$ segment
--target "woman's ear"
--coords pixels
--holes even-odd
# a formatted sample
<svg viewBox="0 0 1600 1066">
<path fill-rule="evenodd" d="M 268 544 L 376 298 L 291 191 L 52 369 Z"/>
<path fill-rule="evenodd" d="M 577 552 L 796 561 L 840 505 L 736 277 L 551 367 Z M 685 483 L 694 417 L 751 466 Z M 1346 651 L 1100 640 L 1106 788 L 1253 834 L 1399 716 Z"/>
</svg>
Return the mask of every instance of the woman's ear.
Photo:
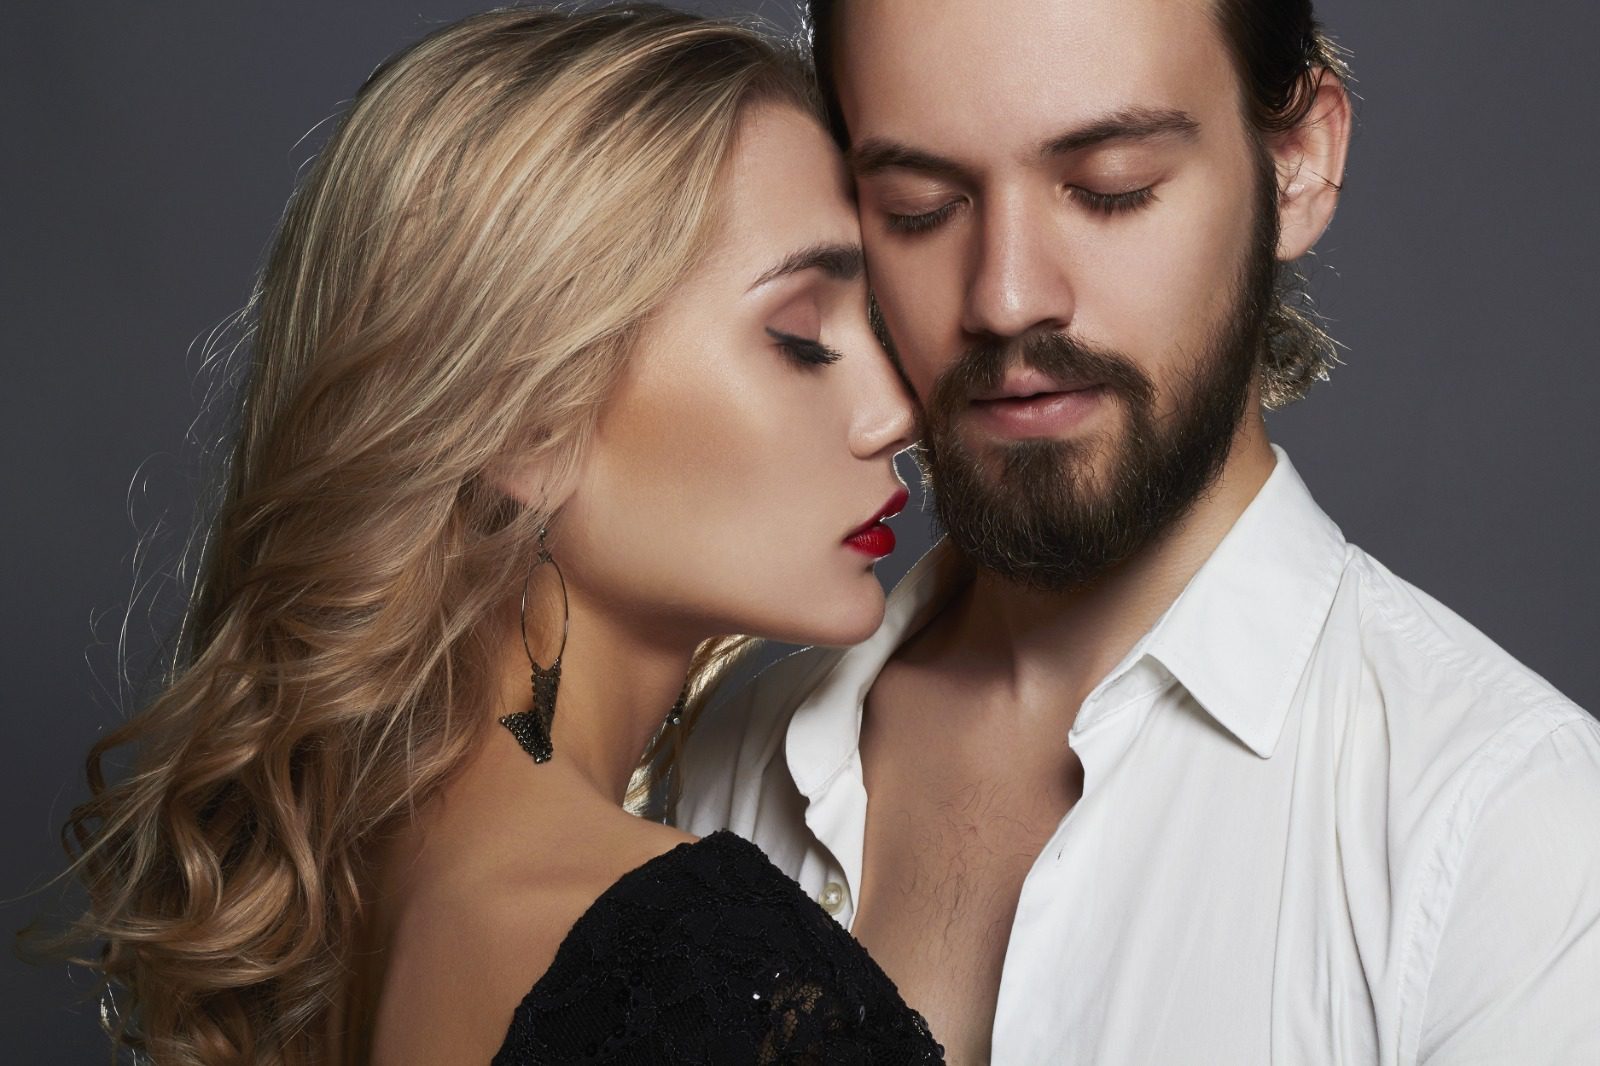
<svg viewBox="0 0 1600 1066">
<path fill-rule="evenodd" d="M 1352 126 L 1352 111 L 1349 96 L 1339 78 L 1329 69 L 1318 71 L 1313 101 L 1304 119 L 1292 129 L 1272 136 L 1268 142 L 1278 181 L 1279 238 L 1276 253 L 1278 260 L 1290 263 L 1311 251 L 1333 218 L 1342 184 Z"/>
<path fill-rule="evenodd" d="M 490 468 L 484 477 L 494 488 L 525 507 L 536 507 L 552 516 L 570 499 L 578 482 L 577 472 L 567 463 L 560 463 L 547 452 L 524 457 L 507 459 Z"/>
</svg>

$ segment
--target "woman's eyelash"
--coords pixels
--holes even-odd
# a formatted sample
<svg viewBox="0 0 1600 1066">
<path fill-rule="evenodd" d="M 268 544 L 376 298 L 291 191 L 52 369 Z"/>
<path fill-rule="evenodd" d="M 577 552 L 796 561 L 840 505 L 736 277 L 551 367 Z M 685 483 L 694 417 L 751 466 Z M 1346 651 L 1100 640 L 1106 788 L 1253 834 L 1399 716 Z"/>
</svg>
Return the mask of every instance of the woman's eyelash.
<svg viewBox="0 0 1600 1066">
<path fill-rule="evenodd" d="M 1069 195 L 1090 210 L 1107 216 L 1130 212 L 1144 207 L 1155 200 L 1154 186 L 1117 193 L 1103 193 L 1078 187 L 1070 187 Z M 929 232 L 947 220 L 959 206 L 960 201 L 952 201 L 929 212 L 909 214 L 885 213 L 886 227 L 896 233 L 914 235 Z"/>
<path fill-rule="evenodd" d="M 836 362 L 842 357 L 840 352 L 823 344 L 818 340 L 809 339 L 790 334 L 768 327 L 766 331 L 774 340 L 781 351 L 796 363 L 805 366 L 825 366 Z"/>
</svg>

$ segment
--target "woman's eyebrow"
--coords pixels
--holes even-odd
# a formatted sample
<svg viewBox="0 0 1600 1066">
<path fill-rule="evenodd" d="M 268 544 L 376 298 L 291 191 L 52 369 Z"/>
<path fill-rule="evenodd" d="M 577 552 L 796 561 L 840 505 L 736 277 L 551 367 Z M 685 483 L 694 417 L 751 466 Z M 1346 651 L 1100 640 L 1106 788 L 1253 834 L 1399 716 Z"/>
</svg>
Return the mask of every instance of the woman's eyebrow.
<svg viewBox="0 0 1600 1066">
<path fill-rule="evenodd" d="M 774 266 L 762 273 L 751 285 L 747 291 L 751 291 L 780 278 L 812 269 L 818 269 L 831 279 L 851 282 L 862 276 L 864 269 L 864 256 L 861 246 L 857 244 L 823 243 L 793 252 Z"/>
</svg>

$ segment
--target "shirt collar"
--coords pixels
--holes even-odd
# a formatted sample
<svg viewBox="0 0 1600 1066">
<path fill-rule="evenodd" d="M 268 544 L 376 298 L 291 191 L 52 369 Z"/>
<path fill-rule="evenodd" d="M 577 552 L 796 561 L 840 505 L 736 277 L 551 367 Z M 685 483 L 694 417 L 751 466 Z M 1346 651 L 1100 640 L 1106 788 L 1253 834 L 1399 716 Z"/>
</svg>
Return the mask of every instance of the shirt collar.
<svg viewBox="0 0 1600 1066">
<path fill-rule="evenodd" d="M 801 792 L 812 798 L 840 773 L 857 752 L 865 697 L 889 658 L 937 610 L 972 578 L 970 566 L 941 538 L 908 572 L 888 596 L 884 621 L 870 638 L 840 654 L 815 688 L 803 698 L 792 715 L 784 744 L 789 771 Z"/>
<path fill-rule="evenodd" d="M 1317 505 L 1282 449 L 1274 445 L 1277 464 L 1261 489 L 1171 607 L 1096 691 L 1102 691 L 1146 656 L 1155 659 L 1183 685 L 1211 717 L 1260 757 L 1268 758 L 1276 747 L 1292 698 L 1343 575 L 1346 543 L 1340 530 Z M 785 753 L 790 773 L 802 793 L 814 799 L 857 755 L 864 699 L 893 652 L 972 577 L 970 568 L 943 539 L 914 565 L 889 596 L 884 621 L 872 637 L 840 654 L 818 684 L 797 705 L 786 734 Z M 1074 730 L 1090 723 L 1082 714 Z"/>
<path fill-rule="evenodd" d="M 1275 447 L 1277 465 L 1254 499 L 1151 632 L 1143 652 L 1161 663 L 1220 725 L 1261 758 L 1271 757 L 1296 692 L 1343 577 L 1347 556 L 1345 538 L 1331 519 L 1319 508 L 1282 449 Z"/>
</svg>

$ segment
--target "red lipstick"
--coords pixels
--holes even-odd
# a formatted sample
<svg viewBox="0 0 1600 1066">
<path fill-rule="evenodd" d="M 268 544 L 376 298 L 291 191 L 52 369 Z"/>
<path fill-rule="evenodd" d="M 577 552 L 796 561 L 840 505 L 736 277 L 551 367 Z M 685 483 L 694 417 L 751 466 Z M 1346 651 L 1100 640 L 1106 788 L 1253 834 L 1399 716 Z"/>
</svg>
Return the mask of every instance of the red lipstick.
<svg viewBox="0 0 1600 1066">
<path fill-rule="evenodd" d="M 892 553 L 896 544 L 894 532 L 883 522 L 901 512 L 908 501 L 909 491 L 902 486 L 875 515 L 844 538 L 844 544 L 874 559 L 880 559 Z"/>
</svg>

